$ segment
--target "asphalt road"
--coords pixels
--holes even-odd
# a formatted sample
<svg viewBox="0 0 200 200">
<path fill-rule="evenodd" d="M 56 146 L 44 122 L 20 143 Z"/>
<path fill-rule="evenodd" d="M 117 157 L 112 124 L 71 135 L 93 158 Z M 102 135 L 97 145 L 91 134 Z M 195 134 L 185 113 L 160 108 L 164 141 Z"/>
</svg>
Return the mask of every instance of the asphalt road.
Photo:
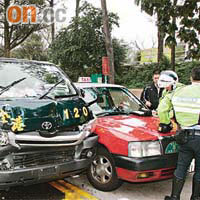
<svg viewBox="0 0 200 200">
<path fill-rule="evenodd" d="M 126 182 L 118 189 L 112 192 L 102 192 L 95 189 L 88 183 L 87 179 L 83 176 L 79 177 L 81 178 L 75 179 L 68 179 L 68 181 L 75 184 L 100 200 L 164 200 L 164 196 L 170 194 L 171 190 L 171 179 L 166 180 L 157 182 L 145 183 L 130 183 Z M 190 198 L 192 178 L 192 173 L 189 173 L 185 183 L 184 188 L 181 195 L 181 200 L 189 200 Z"/>
<path fill-rule="evenodd" d="M 54 182 L 35 185 L 23 187 L 19 187 L 13 188 L 8 191 L 0 191 L 0 199 L 3 200 L 63 200 L 160 200 L 164 199 L 164 196 L 170 193 L 171 189 L 171 180 L 167 180 L 156 182 L 139 184 L 126 182 L 118 189 L 112 192 L 102 192 L 95 189 L 89 184 L 85 176 L 81 175 L 80 177 L 76 178 L 68 178 L 64 181 L 56 181 Z M 181 200 L 189 200 L 190 198 L 192 178 L 192 174 L 189 173 L 181 196 Z"/>
</svg>

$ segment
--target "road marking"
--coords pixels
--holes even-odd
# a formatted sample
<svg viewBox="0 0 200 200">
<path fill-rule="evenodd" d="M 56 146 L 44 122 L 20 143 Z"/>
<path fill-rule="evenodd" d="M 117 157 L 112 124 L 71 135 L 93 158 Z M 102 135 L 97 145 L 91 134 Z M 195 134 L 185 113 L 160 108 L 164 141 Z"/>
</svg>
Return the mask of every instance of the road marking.
<svg viewBox="0 0 200 200">
<path fill-rule="evenodd" d="M 58 190 L 65 194 L 65 198 L 62 200 L 98 200 L 97 198 L 93 196 L 81 189 L 76 186 L 73 185 L 69 183 L 64 181 L 65 180 L 57 180 L 59 181 L 55 181 L 48 183 L 52 186 Z"/>
</svg>

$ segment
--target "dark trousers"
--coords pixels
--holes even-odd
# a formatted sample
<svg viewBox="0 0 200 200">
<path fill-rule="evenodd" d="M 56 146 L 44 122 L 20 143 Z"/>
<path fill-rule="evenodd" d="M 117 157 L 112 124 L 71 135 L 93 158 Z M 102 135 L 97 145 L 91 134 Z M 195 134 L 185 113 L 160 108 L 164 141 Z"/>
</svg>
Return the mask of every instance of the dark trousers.
<svg viewBox="0 0 200 200">
<path fill-rule="evenodd" d="M 186 175 L 187 175 L 187 171 L 190 165 L 193 158 L 195 159 L 195 169 L 194 178 L 196 181 L 200 181 L 200 136 L 189 136 L 189 142 L 183 145 L 180 145 L 178 159 L 177 167 L 174 173 L 175 176 L 180 179 L 185 179 Z"/>
</svg>

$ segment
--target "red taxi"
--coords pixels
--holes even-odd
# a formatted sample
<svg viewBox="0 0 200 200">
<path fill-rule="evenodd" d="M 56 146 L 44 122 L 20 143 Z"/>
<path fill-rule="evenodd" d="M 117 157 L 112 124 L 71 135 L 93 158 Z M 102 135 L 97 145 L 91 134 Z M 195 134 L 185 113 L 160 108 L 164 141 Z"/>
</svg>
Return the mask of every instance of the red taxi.
<svg viewBox="0 0 200 200">
<path fill-rule="evenodd" d="M 123 180 L 131 182 L 147 182 L 171 178 L 176 165 L 177 157 L 177 145 L 173 139 L 174 131 L 166 134 L 159 133 L 157 129 L 159 122 L 159 118 L 152 116 L 151 112 L 145 107 L 141 101 L 126 88 L 122 86 L 109 84 L 81 83 L 74 84 L 80 89 L 84 91 L 85 95 L 84 99 L 87 103 L 96 98 L 98 99 L 96 104 L 91 105 L 91 109 L 96 116 L 96 120 L 91 125 L 92 133 L 99 135 L 97 154 L 90 167 L 88 170 L 87 175 L 89 182 L 96 188 L 103 191 L 110 191 L 116 189 L 122 184 Z"/>
</svg>

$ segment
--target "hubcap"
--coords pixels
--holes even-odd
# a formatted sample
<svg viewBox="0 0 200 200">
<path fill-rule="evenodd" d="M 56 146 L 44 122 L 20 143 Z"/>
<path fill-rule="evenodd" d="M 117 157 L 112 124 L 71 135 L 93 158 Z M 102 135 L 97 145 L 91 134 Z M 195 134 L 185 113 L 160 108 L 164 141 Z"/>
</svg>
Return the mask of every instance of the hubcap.
<svg viewBox="0 0 200 200">
<path fill-rule="evenodd" d="M 100 183 L 105 184 L 109 182 L 111 180 L 113 171 L 112 166 L 110 162 L 105 156 L 99 155 L 98 155 L 93 162 L 91 166 L 91 172 L 94 179 Z"/>
</svg>

